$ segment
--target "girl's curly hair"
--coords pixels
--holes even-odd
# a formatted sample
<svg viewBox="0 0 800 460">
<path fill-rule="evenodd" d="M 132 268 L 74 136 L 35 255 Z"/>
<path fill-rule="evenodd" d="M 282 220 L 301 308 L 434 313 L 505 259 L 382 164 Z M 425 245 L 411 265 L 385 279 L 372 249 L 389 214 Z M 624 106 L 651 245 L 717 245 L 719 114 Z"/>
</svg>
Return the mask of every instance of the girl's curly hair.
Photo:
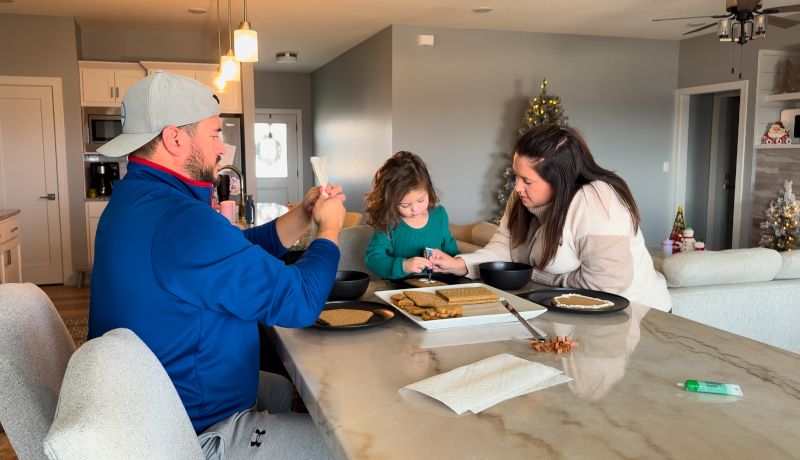
<svg viewBox="0 0 800 460">
<path fill-rule="evenodd" d="M 367 223 L 377 231 L 388 233 L 400 222 L 401 216 L 397 208 L 402 199 L 410 192 L 417 189 L 423 189 L 427 191 L 429 199 L 428 211 L 432 209 L 438 204 L 438 199 L 425 163 L 416 155 L 407 151 L 399 151 L 387 160 L 376 172 L 374 176 L 372 189 L 367 193 L 366 198 L 365 214 L 367 215 Z"/>
</svg>

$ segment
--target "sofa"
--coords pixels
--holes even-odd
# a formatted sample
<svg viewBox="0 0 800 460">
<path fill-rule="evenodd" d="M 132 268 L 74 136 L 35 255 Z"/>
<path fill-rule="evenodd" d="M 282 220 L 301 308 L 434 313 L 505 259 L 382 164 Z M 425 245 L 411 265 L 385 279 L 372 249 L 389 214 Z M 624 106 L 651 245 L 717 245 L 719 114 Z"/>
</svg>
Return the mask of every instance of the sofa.
<svg viewBox="0 0 800 460">
<path fill-rule="evenodd" d="M 666 258 L 659 265 L 658 257 L 654 257 L 655 264 L 665 276 L 672 301 L 672 313 L 717 328 L 800 354 L 800 252 L 780 252 L 765 248 L 749 248 L 718 251 L 699 251 L 678 253 Z"/>
<path fill-rule="evenodd" d="M 800 354 L 800 251 L 780 253 L 771 249 L 761 248 L 749 248 L 718 251 L 699 251 L 679 253 L 664 259 L 658 256 L 653 257 L 654 267 L 665 275 L 672 302 L 672 314 Z M 478 222 L 465 225 L 450 225 L 451 232 L 456 239 L 461 252 L 471 252 L 487 243 L 497 229 L 497 225 L 487 222 Z"/>
</svg>

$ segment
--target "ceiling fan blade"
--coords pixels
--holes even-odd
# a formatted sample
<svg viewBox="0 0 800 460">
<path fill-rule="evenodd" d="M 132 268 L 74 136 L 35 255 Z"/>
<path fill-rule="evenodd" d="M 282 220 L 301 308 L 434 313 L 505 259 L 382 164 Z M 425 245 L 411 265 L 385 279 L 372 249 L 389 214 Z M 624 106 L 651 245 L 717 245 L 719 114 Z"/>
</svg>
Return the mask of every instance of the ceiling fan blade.
<svg viewBox="0 0 800 460">
<path fill-rule="evenodd" d="M 703 26 L 690 31 L 683 34 L 683 35 L 687 35 L 713 27 L 717 25 L 716 21 Z"/>
<path fill-rule="evenodd" d="M 689 19 L 710 18 L 714 18 L 716 19 L 721 18 L 725 18 L 731 15 L 727 14 L 724 14 L 726 15 L 712 15 L 700 16 L 686 17 L 666 18 L 652 19 L 652 21 L 656 22 L 661 21 L 682 20 Z"/>
<path fill-rule="evenodd" d="M 773 16 L 769 16 L 768 20 L 767 22 L 768 26 L 774 26 L 785 29 L 791 27 L 795 25 L 800 24 L 800 21 L 792 19 L 780 17 Z"/>
<path fill-rule="evenodd" d="M 736 3 L 737 9 L 740 11 L 748 11 L 753 12 L 760 4 L 762 0 L 737 0 Z"/>
<path fill-rule="evenodd" d="M 795 5 L 788 5 L 784 6 L 765 9 L 760 12 L 763 14 L 788 13 L 791 12 L 800 12 L 800 3 Z"/>
</svg>

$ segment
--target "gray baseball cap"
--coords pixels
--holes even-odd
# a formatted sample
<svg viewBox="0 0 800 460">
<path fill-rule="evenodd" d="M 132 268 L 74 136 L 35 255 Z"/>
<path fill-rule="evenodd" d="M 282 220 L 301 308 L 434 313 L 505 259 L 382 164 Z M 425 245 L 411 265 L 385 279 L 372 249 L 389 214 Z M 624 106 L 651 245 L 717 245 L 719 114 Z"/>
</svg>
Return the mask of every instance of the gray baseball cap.
<svg viewBox="0 0 800 460">
<path fill-rule="evenodd" d="M 210 88 L 198 81 L 193 79 L 165 72 L 157 72 L 137 82 L 128 89 L 124 95 L 121 108 L 122 122 L 122 133 L 99 148 L 97 152 L 105 156 L 116 157 L 127 155 L 153 139 L 161 133 L 163 129 L 169 126 L 181 126 L 198 122 L 220 114 L 219 105 Z"/>
</svg>

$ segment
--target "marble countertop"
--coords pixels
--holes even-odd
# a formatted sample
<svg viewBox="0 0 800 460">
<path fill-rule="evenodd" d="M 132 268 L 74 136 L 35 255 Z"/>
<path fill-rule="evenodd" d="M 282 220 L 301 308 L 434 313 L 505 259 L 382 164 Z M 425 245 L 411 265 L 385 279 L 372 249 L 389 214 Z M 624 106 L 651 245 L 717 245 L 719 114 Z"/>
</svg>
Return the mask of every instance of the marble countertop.
<svg viewBox="0 0 800 460">
<path fill-rule="evenodd" d="M 336 458 L 566 458 L 797 458 L 800 447 L 795 425 L 800 418 L 800 356 L 635 303 L 623 312 L 592 316 L 549 312 L 530 321 L 549 335 L 572 335 L 581 347 L 564 355 L 534 352 L 522 326 L 516 323 L 434 331 L 423 330 L 401 315 L 378 327 L 352 331 L 274 328 L 272 338 L 310 413 Z M 480 413 L 459 416 L 437 401 L 399 389 L 409 384 L 500 353 L 508 353 L 563 370 L 575 381 L 505 401 Z M 740 384 L 744 398 L 684 392 L 675 384 L 688 378 Z M 373 281 L 364 300 L 377 300 L 370 292 L 391 288 L 381 281 Z"/>
<path fill-rule="evenodd" d="M 0 221 L 1 221 L 14 216 L 20 213 L 20 209 L 0 209 Z"/>
</svg>

